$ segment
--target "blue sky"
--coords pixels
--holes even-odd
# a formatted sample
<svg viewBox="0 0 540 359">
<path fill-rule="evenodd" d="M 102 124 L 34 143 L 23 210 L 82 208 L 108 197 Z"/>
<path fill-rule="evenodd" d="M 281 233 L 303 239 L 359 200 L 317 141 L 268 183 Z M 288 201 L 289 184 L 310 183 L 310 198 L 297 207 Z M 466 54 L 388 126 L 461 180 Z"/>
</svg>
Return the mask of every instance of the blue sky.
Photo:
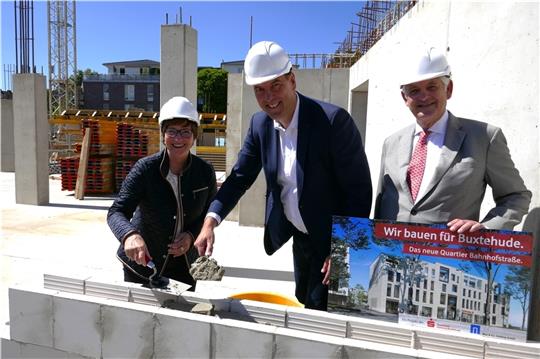
<svg viewBox="0 0 540 359">
<path fill-rule="evenodd" d="M 77 33 L 77 60 L 79 69 L 90 68 L 101 73 L 107 72 L 102 63 L 129 60 L 149 59 L 159 61 L 160 53 L 160 25 L 164 24 L 168 12 L 169 24 L 174 23 L 181 5 L 183 23 L 188 23 L 191 15 L 193 27 L 198 30 L 198 66 L 219 66 L 222 61 L 242 60 L 249 49 L 250 16 L 253 16 L 253 41 L 272 40 L 279 42 L 289 53 L 332 53 L 345 38 L 352 22 L 358 23 L 357 13 L 362 9 L 362 1 L 329 2 L 325 1 L 310 2 L 304 1 L 285 2 L 281 1 L 267 2 L 189 1 L 175 2 L 125 1 L 110 2 L 100 1 L 76 1 Z M 42 67 L 46 75 L 47 68 L 47 7 L 45 1 L 34 1 L 34 20 L 35 64 L 40 72 Z M 1 12 L 2 64 L 15 64 L 14 16 L 13 1 L 1 0 Z"/>
</svg>

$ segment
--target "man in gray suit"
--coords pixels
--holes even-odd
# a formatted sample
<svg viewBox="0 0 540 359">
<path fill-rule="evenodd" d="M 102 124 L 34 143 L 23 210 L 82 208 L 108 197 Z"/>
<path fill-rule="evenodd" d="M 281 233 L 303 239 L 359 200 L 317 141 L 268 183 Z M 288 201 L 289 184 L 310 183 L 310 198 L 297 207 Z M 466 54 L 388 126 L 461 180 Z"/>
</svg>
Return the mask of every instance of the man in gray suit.
<svg viewBox="0 0 540 359">
<path fill-rule="evenodd" d="M 513 163 L 505 138 L 500 128 L 482 122 L 456 117 L 446 109 L 447 100 L 451 98 L 453 87 L 450 69 L 445 54 L 432 48 L 423 54 L 411 69 L 413 74 L 402 81 L 401 93 L 406 105 L 416 118 L 416 124 L 408 126 L 387 138 L 384 142 L 375 212 L 375 218 L 420 223 L 446 223 L 451 231 L 462 233 L 483 228 L 494 229 L 511 229 L 519 223 L 528 210 L 531 196 Z M 480 209 L 487 184 L 492 188 L 495 205 L 480 222 Z"/>
</svg>

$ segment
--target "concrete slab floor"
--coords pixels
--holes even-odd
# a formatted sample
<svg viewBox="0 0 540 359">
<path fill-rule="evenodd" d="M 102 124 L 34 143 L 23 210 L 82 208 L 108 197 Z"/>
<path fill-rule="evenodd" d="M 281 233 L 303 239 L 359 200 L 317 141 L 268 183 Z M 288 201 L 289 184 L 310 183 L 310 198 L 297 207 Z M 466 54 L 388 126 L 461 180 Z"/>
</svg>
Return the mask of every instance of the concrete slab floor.
<svg viewBox="0 0 540 359">
<path fill-rule="evenodd" d="M 114 200 L 114 196 L 86 196 L 84 200 L 74 199 L 73 192 L 61 191 L 60 175 L 52 175 L 49 179 L 50 196 L 49 205 L 43 206 L 19 205 L 15 203 L 15 173 L 0 172 L 0 337 L 9 338 L 8 288 L 14 284 L 28 284 L 43 287 L 43 274 L 105 276 L 112 280 L 122 280 L 121 267 L 115 256 L 118 243 L 107 226 L 106 219 L 107 210 Z M 274 255 L 270 257 L 265 254 L 262 243 L 263 229 L 256 227 L 240 227 L 237 223 L 225 221 L 216 229 L 216 243 L 213 257 L 223 266 L 228 267 L 277 271 L 290 274 L 293 270 L 291 243 L 288 243 Z M 228 278 L 226 273 L 223 281 L 212 286 L 202 285 L 200 290 L 215 293 L 217 287 L 221 286 L 224 293 L 265 289 L 278 291 L 286 295 L 294 296 L 294 283 L 289 281 L 260 281 L 256 279 Z"/>
</svg>

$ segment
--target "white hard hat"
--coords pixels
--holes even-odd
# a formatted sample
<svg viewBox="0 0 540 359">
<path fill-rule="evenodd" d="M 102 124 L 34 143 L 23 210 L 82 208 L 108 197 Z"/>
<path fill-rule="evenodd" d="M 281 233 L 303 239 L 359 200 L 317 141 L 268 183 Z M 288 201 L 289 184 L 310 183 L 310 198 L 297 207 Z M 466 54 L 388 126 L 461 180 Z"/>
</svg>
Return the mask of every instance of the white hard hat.
<svg viewBox="0 0 540 359">
<path fill-rule="evenodd" d="M 170 99 L 162 106 L 159 117 L 159 122 L 160 128 L 164 121 L 174 119 L 180 119 L 184 118 L 197 124 L 197 127 L 200 123 L 199 116 L 195 108 L 192 104 L 186 97 L 177 96 Z"/>
<path fill-rule="evenodd" d="M 400 85 L 402 86 L 413 83 L 444 76 L 451 77 L 451 70 L 446 58 L 445 53 L 433 47 L 431 48 L 421 54 L 419 58 L 418 57 L 411 60 L 404 72 L 404 76 L 402 77 Z"/>
<path fill-rule="evenodd" d="M 247 55 L 244 62 L 245 80 L 247 85 L 257 85 L 274 79 L 282 75 L 286 74 L 291 70 L 292 66 L 288 55 L 280 45 L 274 42 L 268 41 L 261 41 L 252 46 Z"/>
</svg>

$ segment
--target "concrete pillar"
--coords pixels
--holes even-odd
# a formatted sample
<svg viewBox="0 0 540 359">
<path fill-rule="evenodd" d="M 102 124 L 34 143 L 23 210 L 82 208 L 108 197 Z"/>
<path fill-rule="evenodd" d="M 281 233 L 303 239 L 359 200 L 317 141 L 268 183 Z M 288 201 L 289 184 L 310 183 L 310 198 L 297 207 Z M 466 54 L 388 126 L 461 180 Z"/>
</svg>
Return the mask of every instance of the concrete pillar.
<svg viewBox="0 0 540 359">
<path fill-rule="evenodd" d="M 0 104 L 0 172 L 15 172 L 14 142 L 13 102 L 12 98 L 2 98 Z"/>
<path fill-rule="evenodd" d="M 47 118 L 47 110 L 45 76 L 38 74 L 17 74 L 13 76 L 13 100 L 14 128 L 15 162 L 15 173 L 16 203 L 21 204 L 43 205 L 49 203 L 48 158 L 48 136 L 49 128 Z"/>
<path fill-rule="evenodd" d="M 197 98 L 197 31 L 188 25 L 174 24 L 173 25 L 161 25 L 161 50 L 160 73 L 160 107 L 170 98 L 176 96 L 183 96 L 187 98 L 196 106 Z"/>
<path fill-rule="evenodd" d="M 350 112 L 357 126 L 362 137 L 363 144 L 365 148 L 366 142 L 367 116 L 368 94 L 368 85 L 369 81 L 366 82 L 351 92 Z"/>
</svg>

